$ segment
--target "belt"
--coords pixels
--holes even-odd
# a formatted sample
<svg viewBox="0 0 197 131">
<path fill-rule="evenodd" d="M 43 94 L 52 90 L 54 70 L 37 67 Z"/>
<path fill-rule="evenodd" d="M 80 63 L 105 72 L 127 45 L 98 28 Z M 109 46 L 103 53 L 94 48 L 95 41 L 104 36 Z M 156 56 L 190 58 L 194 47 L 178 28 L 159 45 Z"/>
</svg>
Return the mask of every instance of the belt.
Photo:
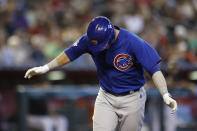
<svg viewBox="0 0 197 131">
<path fill-rule="evenodd" d="M 140 88 L 136 89 L 130 91 L 119 93 L 115 93 L 105 90 L 106 92 L 115 96 L 124 96 L 129 95 L 140 90 Z"/>
</svg>

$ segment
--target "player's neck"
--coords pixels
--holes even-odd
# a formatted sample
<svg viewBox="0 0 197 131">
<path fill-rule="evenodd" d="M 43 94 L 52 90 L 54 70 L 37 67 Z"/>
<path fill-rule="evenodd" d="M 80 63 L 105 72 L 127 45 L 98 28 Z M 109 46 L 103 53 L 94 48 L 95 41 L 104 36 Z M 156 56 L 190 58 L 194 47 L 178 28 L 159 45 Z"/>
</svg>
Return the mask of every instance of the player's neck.
<svg viewBox="0 0 197 131">
<path fill-rule="evenodd" d="M 120 31 L 121 30 L 115 29 L 115 40 L 113 42 L 114 44 L 116 40 Z M 106 48 L 107 49 L 109 49 L 111 45 L 112 44 L 108 44 Z"/>
<path fill-rule="evenodd" d="M 121 30 L 115 29 L 115 42 L 117 38 L 120 31 Z"/>
</svg>

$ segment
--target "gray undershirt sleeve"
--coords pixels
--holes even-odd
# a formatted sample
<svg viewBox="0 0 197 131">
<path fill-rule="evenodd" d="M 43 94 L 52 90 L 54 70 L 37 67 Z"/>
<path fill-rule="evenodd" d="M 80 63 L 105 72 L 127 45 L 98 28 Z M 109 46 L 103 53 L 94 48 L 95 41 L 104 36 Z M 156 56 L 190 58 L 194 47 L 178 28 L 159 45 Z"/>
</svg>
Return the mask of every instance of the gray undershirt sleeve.
<svg viewBox="0 0 197 131">
<path fill-rule="evenodd" d="M 56 58 L 54 59 L 46 65 L 50 68 L 48 69 L 51 70 L 57 67 L 59 67 L 58 63 L 57 62 Z"/>
<path fill-rule="evenodd" d="M 166 93 L 168 93 L 168 91 L 166 81 L 161 71 L 156 71 L 158 72 L 155 72 L 152 76 L 153 81 L 155 85 L 158 89 L 162 96 Z"/>
</svg>

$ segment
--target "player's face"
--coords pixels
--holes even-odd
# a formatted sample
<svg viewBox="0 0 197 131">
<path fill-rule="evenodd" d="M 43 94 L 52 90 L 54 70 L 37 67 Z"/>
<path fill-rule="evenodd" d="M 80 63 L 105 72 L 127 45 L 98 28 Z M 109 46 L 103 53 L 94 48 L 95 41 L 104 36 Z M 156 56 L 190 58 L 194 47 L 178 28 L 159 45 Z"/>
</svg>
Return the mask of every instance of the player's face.
<svg viewBox="0 0 197 131">
<path fill-rule="evenodd" d="M 93 45 L 97 45 L 98 43 L 98 41 L 96 40 L 89 40 L 89 42 Z"/>
<path fill-rule="evenodd" d="M 90 40 L 89 38 L 89 42 L 93 45 L 95 45 L 95 46 L 99 44 L 97 40 Z M 109 42 L 104 49 L 104 50 L 109 48 L 110 46 Z"/>
</svg>

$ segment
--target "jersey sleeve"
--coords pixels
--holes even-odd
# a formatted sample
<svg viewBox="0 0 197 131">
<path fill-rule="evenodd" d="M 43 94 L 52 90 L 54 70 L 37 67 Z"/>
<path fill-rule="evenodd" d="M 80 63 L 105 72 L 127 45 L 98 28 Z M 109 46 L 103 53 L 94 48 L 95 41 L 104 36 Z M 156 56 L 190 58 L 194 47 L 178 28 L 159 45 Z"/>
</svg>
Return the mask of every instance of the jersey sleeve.
<svg viewBox="0 0 197 131">
<path fill-rule="evenodd" d="M 159 66 L 158 68 L 158 63 L 162 60 L 161 58 L 155 50 L 145 41 L 140 38 L 137 38 L 137 35 L 136 37 L 132 43 L 132 53 L 133 51 L 136 58 L 147 72 L 151 75 L 153 75 L 155 72 L 160 70 Z"/>
<path fill-rule="evenodd" d="M 82 36 L 79 40 L 76 41 L 73 45 L 66 49 L 65 49 L 64 53 L 67 55 L 70 60 L 71 61 L 75 60 L 77 58 L 82 55 L 82 54 L 87 53 L 87 49 L 86 44 L 84 40 L 85 38 L 84 37 L 86 36 Z"/>
</svg>

